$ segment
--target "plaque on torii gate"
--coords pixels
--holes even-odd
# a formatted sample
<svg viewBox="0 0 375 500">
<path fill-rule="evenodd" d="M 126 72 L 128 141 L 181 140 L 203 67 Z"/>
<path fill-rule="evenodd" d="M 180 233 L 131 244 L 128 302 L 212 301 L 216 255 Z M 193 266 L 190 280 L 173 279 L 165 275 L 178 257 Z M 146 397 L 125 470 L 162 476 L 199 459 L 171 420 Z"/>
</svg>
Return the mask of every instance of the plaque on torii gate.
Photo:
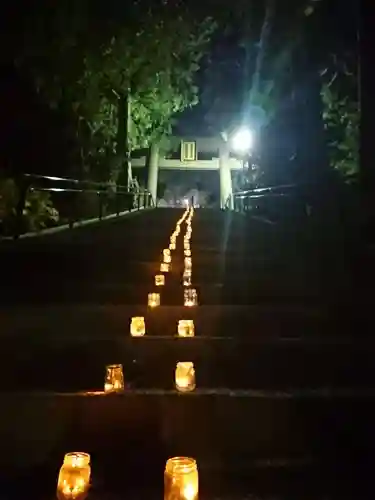
<svg viewBox="0 0 375 500">
<path fill-rule="evenodd" d="M 181 162 L 197 161 L 197 158 L 196 145 L 196 141 L 183 141 L 182 139 L 181 144 L 180 158 Z"/>
</svg>

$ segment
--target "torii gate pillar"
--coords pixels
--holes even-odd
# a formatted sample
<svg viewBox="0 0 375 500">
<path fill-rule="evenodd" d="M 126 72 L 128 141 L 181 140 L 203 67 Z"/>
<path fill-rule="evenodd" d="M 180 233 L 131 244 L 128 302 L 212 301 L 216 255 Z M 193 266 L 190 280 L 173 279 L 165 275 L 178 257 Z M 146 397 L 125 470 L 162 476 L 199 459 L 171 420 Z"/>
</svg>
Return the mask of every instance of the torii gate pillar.
<svg viewBox="0 0 375 500">
<path fill-rule="evenodd" d="M 221 209 L 225 209 L 228 202 L 227 208 L 233 209 L 232 186 L 232 182 L 230 165 L 229 156 L 229 149 L 227 144 L 223 142 L 220 147 L 219 160 L 220 191 L 220 205 Z"/>
</svg>

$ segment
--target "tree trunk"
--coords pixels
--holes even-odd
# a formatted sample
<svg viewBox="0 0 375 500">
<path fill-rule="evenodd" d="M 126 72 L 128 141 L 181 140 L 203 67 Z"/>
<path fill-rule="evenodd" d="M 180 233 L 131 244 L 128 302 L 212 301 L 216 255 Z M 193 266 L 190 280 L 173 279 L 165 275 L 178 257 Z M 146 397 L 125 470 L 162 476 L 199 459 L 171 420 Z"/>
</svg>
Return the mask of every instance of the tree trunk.
<svg viewBox="0 0 375 500">
<path fill-rule="evenodd" d="M 250 92 L 250 102 L 252 102 L 255 96 L 260 92 L 261 82 L 261 78 L 265 59 L 268 47 L 268 45 L 275 13 L 275 0 L 267 0 L 266 11 L 261 31 L 258 50 L 253 78 L 252 85 Z"/>
<path fill-rule="evenodd" d="M 243 115 L 244 113 L 243 119 L 246 120 L 246 112 L 248 108 L 249 102 L 249 88 L 251 88 L 251 78 L 250 73 L 251 69 L 252 49 L 253 39 L 252 41 L 251 24 L 251 20 L 250 7 L 248 6 L 246 10 L 243 12 L 244 26 L 243 42 L 245 50 L 245 58 L 243 70 Z"/>
<path fill-rule="evenodd" d="M 147 185 L 148 189 L 152 196 L 155 204 L 156 204 L 157 200 L 158 171 L 159 163 L 159 144 L 155 143 L 152 143 L 149 149 L 149 153 L 147 157 L 147 179 L 148 177 Z"/>
<path fill-rule="evenodd" d="M 112 178 L 116 183 L 120 182 L 129 188 L 132 180 L 131 159 L 130 129 L 131 117 L 130 90 L 125 94 L 119 95 L 117 103 L 118 120 L 117 125 L 116 151 L 114 168 L 113 166 Z"/>
</svg>

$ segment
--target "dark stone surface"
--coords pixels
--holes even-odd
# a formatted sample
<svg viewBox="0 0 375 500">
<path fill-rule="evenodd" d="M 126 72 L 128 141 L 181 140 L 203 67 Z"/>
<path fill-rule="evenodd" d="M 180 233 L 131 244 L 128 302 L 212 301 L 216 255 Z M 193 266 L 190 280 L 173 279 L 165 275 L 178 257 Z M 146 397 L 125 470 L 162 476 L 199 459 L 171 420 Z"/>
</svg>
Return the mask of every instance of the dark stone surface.
<svg viewBox="0 0 375 500">
<path fill-rule="evenodd" d="M 4 358 L 0 366 L 0 391 L 35 390 L 64 392 L 68 391 L 99 390 L 103 389 L 105 365 L 123 363 L 125 380 L 130 387 L 140 389 L 151 388 L 172 389 L 174 385 L 174 370 L 178 361 L 194 361 L 198 388 L 265 389 L 282 389 L 350 388 L 357 389 L 374 387 L 375 371 L 374 365 L 375 347 L 372 342 L 316 342 L 305 340 L 256 339 L 252 342 L 244 337 L 236 339 L 195 337 L 187 339 L 162 337 L 126 338 L 124 333 L 124 337 L 92 339 L 87 338 L 45 339 L 40 342 L 26 338 L 21 345 L 19 337 L 2 348 Z"/>
<path fill-rule="evenodd" d="M 221 472 L 199 466 L 199 498 L 206 500 L 298 500 L 302 498 L 311 500 L 372 498 L 372 484 L 364 475 L 358 484 L 352 475 L 345 475 L 343 470 L 336 471 L 313 468 L 307 472 L 297 465 L 290 469 L 280 466 L 250 467 L 245 474 L 237 474 Z M 126 499 L 155 500 L 163 497 L 163 472 L 164 464 L 158 456 L 152 456 L 150 460 L 132 467 L 118 456 L 112 455 L 112 466 L 95 461 L 92 465 L 92 483 L 88 500 L 121 500 Z M 26 498 L 33 500 L 53 500 L 58 470 L 61 462 L 57 460 L 49 468 L 35 469 L 26 476 L 18 475 L 18 481 L 10 485 L 6 484 L 2 485 L 2 499 L 7 500 Z M 113 467 L 113 461 L 117 462 L 117 467 Z"/>
<path fill-rule="evenodd" d="M 272 460 L 289 462 L 294 460 L 306 462 L 357 466 L 371 457 L 375 449 L 373 426 L 375 406 L 373 393 L 312 393 L 308 394 L 222 391 L 209 393 L 199 392 L 181 395 L 173 391 L 131 391 L 123 395 L 55 395 L 51 394 L 27 395 L 1 394 L 2 407 L 0 433 L 2 448 L 1 460 L 4 466 L 8 464 L 30 466 L 45 463 L 51 453 L 78 450 L 87 451 L 100 458 L 117 454 L 126 462 L 141 461 L 143 456 L 158 453 L 164 456 L 184 455 L 193 456 L 204 465 L 220 469 L 246 470 L 253 462 Z"/>
<path fill-rule="evenodd" d="M 170 209 L 158 209 L 124 220 L 114 220 L 65 233 L 0 245 L 0 259 L 6 263 L 0 284 L 0 330 L 1 334 L 0 369 L 1 412 L 0 419 L 0 469 L 7 485 L 2 491 L 16 491 L 16 485 L 33 483 L 28 498 L 41 498 L 51 494 L 63 454 L 78 448 L 91 453 L 96 467 L 93 498 L 126 498 L 161 495 L 160 482 L 165 461 L 172 454 L 194 455 L 202 471 L 202 498 L 334 498 L 344 491 L 350 498 L 351 488 L 371 463 L 375 448 L 372 429 L 374 420 L 374 348 L 371 310 L 358 307 L 364 295 L 356 287 L 354 255 L 339 234 L 320 233 L 311 221 L 273 225 L 238 215 L 209 210 L 196 210 L 192 235 L 193 281 L 199 293 L 200 307 L 186 311 L 182 306 L 182 232 L 162 296 L 162 308 L 148 312 L 146 302 L 160 258 L 181 211 Z M 102 389 L 104 365 L 122 361 L 129 392 L 119 396 L 57 394 L 53 391 L 82 391 Z M 176 360 L 195 361 L 198 390 L 193 394 L 180 395 L 173 391 L 173 371 Z M 150 338 L 129 339 L 129 319 L 137 315 L 145 315 Z M 197 339 L 173 339 L 178 319 L 194 318 Z M 51 485 L 38 491 L 37 474 L 47 474 Z M 150 488 L 137 478 L 145 470 L 150 471 Z M 25 497 L 21 486 L 17 495 L 3 498 Z M 31 393 L 35 390 L 51 391 L 46 394 Z M 122 476 L 117 485 L 114 477 Z"/>
</svg>

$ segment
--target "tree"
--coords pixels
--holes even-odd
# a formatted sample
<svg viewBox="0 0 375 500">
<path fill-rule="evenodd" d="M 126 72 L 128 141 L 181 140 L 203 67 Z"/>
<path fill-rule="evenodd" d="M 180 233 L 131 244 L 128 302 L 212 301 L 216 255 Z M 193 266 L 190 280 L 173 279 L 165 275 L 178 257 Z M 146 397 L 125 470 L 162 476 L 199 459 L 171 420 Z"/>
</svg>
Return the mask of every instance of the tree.
<svg viewBox="0 0 375 500">
<path fill-rule="evenodd" d="M 209 19 L 204 19 L 197 22 L 187 11 L 182 3 L 149 2 L 146 10 L 145 3 L 135 2 L 116 15 L 116 29 L 110 31 L 111 37 L 104 46 L 99 58 L 95 57 L 86 61 L 86 76 L 87 86 L 91 85 L 95 74 L 98 94 L 103 96 L 100 107 L 101 119 L 114 123 L 114 128 L 108 128 L 114 147 L 113 163 L 111 170 L 117 181 L 119 173 L 123 170 L 123 161 L 130 148 L 143 148 L 148 146 L 170 132 L 173 115 L 187 107 L 197 102 L 197 90 L 193 83 L 193 75 L 199 68 L 199 61 L 213 26 Z"/>
<path fill-rule="evenodd" d="M 251 2 L 237 2 L 235 6 L 222 21 L 223 24 L 227 23 L 227 39 L 223 41 L 223 48 L 219 48 L 220 58 L 212 57 L 206 71 L 206 87 L 203 92 L 203 99 L 208 109 L 206 115 L 208 122 L 219 124 L 220 132 L 237 127 L 243 121 L 253 128 L 260 129 L 264 127 L 271 121 L 290 88 L 293 76 L 291 68 L 295 62 L 296 52 L 303 44 L 306 21 L 312 14 L 319 0 L 291 1 L 285 6 L 272 0 L 253 1 Z M 225 82 L 228 92 L 222 90 L 221 80 L 230 80 L 230 86 Z M 239 36 L 234 36 L 232 32 L 237 32 Z"/>
<path fill-rule="evenodd" d="M 176 0 L 172 2 L 139 0 L 124 3 L 113 0 L 105 2 L 84 0 L 77 2 L 66 0 L 53 6 L 42 0 L 37 7 L 27 6 L 24 22 L 25 33 L 22 39 L 24 44 L 15 43 L 14 60 L 18 68 L 32 81 L 37 92 L 54 109 L 66 115 L 75 131 L 81 160 L 83 164 L 99 157 L 104 161 L 111 159 L 110 169 L 117 180 L 123 170 L 125 157 L 131 147 L 145 146 L 170 130 L 170 121 L 174 114 L 197 101 L 197 90 L 193 83 L 193 76 L 199 67 L 199 61 L 213 27 L 211 20 L 197 17 L 195 12 L 190 13 L 183 2 Z"/>
<path fill-rule="evenodd" d="M 332 66 L 333 71 L 327 71 L 322 75 L 325 79 L 322 89 L 322 96 L 324 107 L 324 113 L 323 115 L 329 140 L 329 155 L 331 167 L 337 170 L 344 178 L 349 179 L 359 173 L 359 129 L 360 115 L 358 93 L 358 79 L 356 62 L 354 57 L 348 57 L 347 53 L 346 58 L 351 64 L 350 66 L 334 57 L 334 62 Z"/>
</svg>

